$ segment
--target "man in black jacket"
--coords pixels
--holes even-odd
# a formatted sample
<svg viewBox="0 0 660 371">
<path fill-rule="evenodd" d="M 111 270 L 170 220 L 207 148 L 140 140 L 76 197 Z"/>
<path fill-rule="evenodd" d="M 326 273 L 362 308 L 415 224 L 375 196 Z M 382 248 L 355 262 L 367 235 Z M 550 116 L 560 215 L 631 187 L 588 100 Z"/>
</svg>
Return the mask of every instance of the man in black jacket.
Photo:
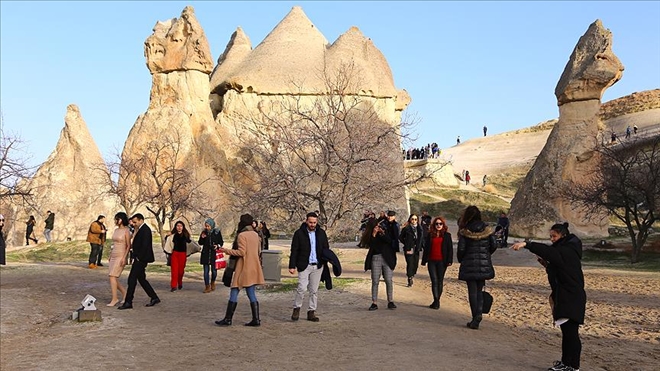
<svg viewBox="0 0 660 371">
<path fill-rule="evenodd" d="M 146 270 L 148 263 L 154 262 L 154 258 L 152 240 L 152 233 L 150 228 L 144 222 L 144 218 L 142 214 L 138 213 L 132 217 L 136 230 L 133 238 L 132 247 L 134 260 L 128 278 L 128 286 L 125 300 L 123 305 L 117 308 L 121 310 L 126 309 L 131 309 L 137 282 L 139 282 L 141 286 L 152 300 L 145 306 L 150 307 L 160 303 L 159 298 L 146 278 Z"/>
<path fill-rule="evenodd" d="M 309 305 L 307 315 L 307 320 L 314 322 L 318 322 L 319 318 L 314 314 L 317 307 L 317 293 L 321 276 L 323 271 L 321 261 L 323 254 L 323 249 L 329 249 L 329 243 L 325 231 L 317 226 L 318 222 L 318 217 L 316 213 L 312 212 L 307 214 L 305 223 L 294 233 L 291 246 L 291 252 L 289 262 L 289 273 L 294 275 L 297 269 L 299 281 L 295 295 L 293 313 L 291 319 L 296 322 L 299 319 L 300 309 L 303 303 L 305 291 L 309 291 Z"/>
</svg>

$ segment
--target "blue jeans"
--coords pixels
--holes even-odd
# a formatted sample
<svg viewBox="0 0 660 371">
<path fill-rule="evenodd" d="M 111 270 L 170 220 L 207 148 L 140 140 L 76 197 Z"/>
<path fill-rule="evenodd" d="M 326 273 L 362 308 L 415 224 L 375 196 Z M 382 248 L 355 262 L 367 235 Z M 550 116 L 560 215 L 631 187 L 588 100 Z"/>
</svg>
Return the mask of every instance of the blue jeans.
<svg viewBox="0 0 660 371">
<path fill-rule="evenodd" d="M 215 282 L 217 277 L 217 270 L 215 266 L 215 263 L 214 263 L 210 265 L 203 265 L 204 273 L 204 279 L 205 285 L 210 285 L 210 282 Z M 211 278 L 209 281 L 209 271 L 211 271 Z"/>
<path fill-rule="evenodd" d="M 256 293 L 256 285 L 254 285 L 245 288 L 248 297 L 251 303 L 256 302 L 257 302 Z M 238 300 L 238 295 L 240 291 L 240 289 L 236 288 L 231 288 L 229 301 L 232 302 L 237 302 Z"/>
</svg>

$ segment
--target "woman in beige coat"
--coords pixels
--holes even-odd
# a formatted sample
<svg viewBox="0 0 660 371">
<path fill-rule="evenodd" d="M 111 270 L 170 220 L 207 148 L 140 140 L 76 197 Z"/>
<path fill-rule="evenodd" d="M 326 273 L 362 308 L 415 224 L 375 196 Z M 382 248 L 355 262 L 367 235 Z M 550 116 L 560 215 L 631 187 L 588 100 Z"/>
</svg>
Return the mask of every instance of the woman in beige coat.
<svg viewBox="0 0 660 371">
<path fill-rule="evenodd" d="M 224 253 L 237 258 L 235 271 L 232 278 L 230 296 L 226 313 L 225 318 L 214 322 L 220 326 L 230 326 L 232 323 L 232 318 L 237 305 L 238 295 L 241 288 L 245 288 L 249 299 L 252 313 L 252 321 L 244 325 L 249 326 L 260 326 L 259 308 L 259 304 L 256 297 L 256 286 L 265 283 L 259 256 L 261 244 L 261 240 L 259 236 L 252 227 L 253 217 L 249 214 L 243 214 L 240 218 L 235 239 L 232 248 L 221 248 Z"/>
</svg>

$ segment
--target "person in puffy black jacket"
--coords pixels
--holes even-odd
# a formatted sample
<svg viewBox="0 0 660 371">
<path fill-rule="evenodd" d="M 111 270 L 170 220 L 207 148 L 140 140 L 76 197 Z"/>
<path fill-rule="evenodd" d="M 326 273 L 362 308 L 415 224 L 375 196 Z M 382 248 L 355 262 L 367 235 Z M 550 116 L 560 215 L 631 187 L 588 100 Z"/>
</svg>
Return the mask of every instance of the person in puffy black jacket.
<svg viewBox="0 0 660 371">
<path fill-rule="evenodd" d="M 548 245 L 532 242 L 517 242 L 511 247 L 515 250 L 526 248 L 547 263 L 546 270 L 552 291 L 552 312 L 555 324 L 561 327 L 562 333 L 562 354 L 561 361 L 557 361 L 551 369 L 572 370 L 578 370 L 580 365 L 581 343 L 578 332 L 580 324 L 584 323 L 586 303 L 586 294 L 584 288 L 584 279 L 581 265 L 582 251 L 582 243 L 580 239 L 569 232 L 568 223 L 553 225 L 550 230 L 550 238 L 552 245 Z"/>
<path fill-rule="evenodd" d="M 496 249 L 495 239 L 492 228 L 482 221 L 480 210 L 475 206 L 468 206 L 459 220 L 459 237 L 457 253 L 457 258 L 460 264 L 458 280 L 466 281 L 468 290 L 472 319 L 467 325 L 470 329 L 478 329 L 482 319 L 483 301 L 483 289 L 486 280 L 494 279 L 495 273 L 490 256 Z"/>
</svg>

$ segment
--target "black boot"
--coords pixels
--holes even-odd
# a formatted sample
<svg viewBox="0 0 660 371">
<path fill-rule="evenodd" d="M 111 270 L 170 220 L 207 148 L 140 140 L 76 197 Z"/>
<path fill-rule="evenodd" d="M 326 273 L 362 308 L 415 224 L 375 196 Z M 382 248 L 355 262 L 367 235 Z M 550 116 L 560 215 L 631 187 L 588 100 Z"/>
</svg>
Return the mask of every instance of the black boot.
<svg viewBox="0 0 660 371">
<path fill-rule="evenodd" d="M 230 326 L 232 325 L 232 321 L 233 315 L 237 306 L 237 302 L 235 302 L 229 301 L 228 304 L 225 317 L 224 319 L 215 321 L 215 324 L 219 326 Z"/>
<path fill-rule="evenodd" d="M 479 325 L 482 319 L 482 315 L 478 315 L 474 317 L 473 317 L 472 321 L 467 323 L 467 327 L 471 328 L 472 329 L 478 329 L 479 327 Z"/>
<path fill-rule="evenodd" d="M 252 321 L 248 323 L 245 324 L 245 326 L 249 326 L 256 327 L 260 326 L 259 306 L 259 302 L 252 302 L 250 303 L 252 315 Z"/>
<path fill-rule="evenodd" d="M 412 277 L 408 277 L 407 282 L 407 287 L 411 287 L 413 284 L 413 279 Z"/>
</svg>

